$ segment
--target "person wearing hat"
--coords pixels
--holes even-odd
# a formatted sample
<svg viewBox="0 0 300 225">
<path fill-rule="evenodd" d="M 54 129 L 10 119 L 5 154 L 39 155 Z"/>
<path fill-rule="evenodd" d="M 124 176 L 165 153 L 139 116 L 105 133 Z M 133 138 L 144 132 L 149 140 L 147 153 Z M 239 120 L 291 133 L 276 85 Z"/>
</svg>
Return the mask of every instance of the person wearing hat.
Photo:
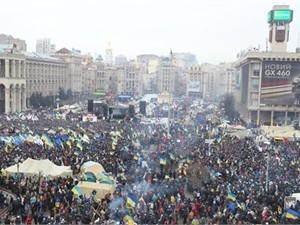
<svg viewBox="0 0 300 225">
<path fill-rule="evenodd" d="M 15 221 L 15 224 L 21 224 L 21 217 L 18 215 Z"/>
</svg>

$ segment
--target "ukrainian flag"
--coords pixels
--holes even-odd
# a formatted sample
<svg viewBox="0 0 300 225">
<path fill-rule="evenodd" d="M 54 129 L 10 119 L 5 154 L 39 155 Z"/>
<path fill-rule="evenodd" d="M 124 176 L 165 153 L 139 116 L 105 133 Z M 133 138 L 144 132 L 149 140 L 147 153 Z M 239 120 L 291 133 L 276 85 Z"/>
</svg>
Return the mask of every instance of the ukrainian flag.
<svg viewBox="0 0 300 225">
<path fill-rule="evenodd" d="M 286 213 L 286 218 L 296 220 L 300 218 L 300 213 L 294 210 L 290 209 L 288 209 Z"/>
<path fill-rule="evenodd" d="M 166 163 L 167 163 L 165 158 L 160 158 L 160 164 L 162 165 L 166 165 Z"/>
<path fill-rule="evenodd" d="M 137 197 L 132 193 L 128 193 L 127 199 L 126 202 L 126 208 L 130 209 L 131 208 L 135 208 L 136 204 L 138 201 Z"/>
<path fill-rule="evenodd" d="M 123 219 L 125 223 L 126 221 L 128 225 L 134 225 L 134 221 L 132 217 L 128 215 L 125 215 Z"/>
<path fill-rule="evenodd" d="M 71 192 L 72 190 L 73 194 L 78 195 L 78 196 L 83 195 L 83 193 L 81 189 L 76 185 L 72 188 Z"/>
<path fill-rule="evenodd" d="M 75 137 L 74 136 L 70 136 L 69 139 L 70 141 L 74 142 L 75 141 Z"/>
<path fill-rule="evenodd" d="M 41 137 L 41 138 L 44 142 L 46 146 L 47 145 L 53 148 L 54 146 L 54 145 L 49 137 L 45 134 L 44 133 Z"/>
<path fill-rule="evenodd" d="M 228 199 L 232 201 L 236 201 L 237 195 L 231 192 L 229 192 L 227 198 Z"/>
<path fill-rule="evenodd" d="M 83 149 L 83 146 L 81 141 L 77 140 L 77 142 L 76 147 L 81 150 Z"/>
<path fill-rule="evenodd" d="M 67 141 L 66 143 L 69 148 L 70 150 L 72 146 L 70 141 Z"/>
<path fill-rule="evenodd" d="M 89 144 L 90 142 L 90 140 L 87 134 L 84 134 L 81 138 L 82 141 Z"/>
</svg>

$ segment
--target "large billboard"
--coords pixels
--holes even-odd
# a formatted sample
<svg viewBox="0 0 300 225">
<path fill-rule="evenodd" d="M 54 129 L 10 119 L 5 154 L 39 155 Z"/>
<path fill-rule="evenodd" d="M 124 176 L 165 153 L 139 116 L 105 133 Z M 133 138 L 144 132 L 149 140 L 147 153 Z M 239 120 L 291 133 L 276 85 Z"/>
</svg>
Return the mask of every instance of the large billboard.
<svg viewBox="0 0 300 225">
<path fill-rule="evenodd" d="M 262 66 L 262 71 L 261 94 L 261 99 L 260 103 L 263 104 L 293 105 L 300 103 L 300 62 L 292 61 L 263 61 Z"/>
<path fill-rule="evenodd" d="M 200 92 L 200 82 L 195 82 L 194 80 L 193 82 L 189 82 L 188 85 L 188 92 Z"/>
</svg>

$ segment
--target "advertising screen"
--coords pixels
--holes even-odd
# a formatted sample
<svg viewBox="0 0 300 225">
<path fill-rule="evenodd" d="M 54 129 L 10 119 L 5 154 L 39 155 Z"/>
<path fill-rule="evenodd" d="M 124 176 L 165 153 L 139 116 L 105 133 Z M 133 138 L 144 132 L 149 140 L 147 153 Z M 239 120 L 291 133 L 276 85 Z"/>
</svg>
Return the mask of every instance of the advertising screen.
<svg viewBox="0 0 300 225">
<path fill-rule="evenodd" d="M 289 105 L 293 105 L 300 101 L 300 62 L 292 61 L 264 61 L 262 64 L 262 70 L 261 93 L 261 104 L 268 104 Z"/>
<path fill-rule="evenodd" d="M 291 21 L 292 19 L 292 10 L 274 10 L 273 15 L 273 20 L 276 21 Z"/>
<path fill-rule="evenodd" d="M 271 10 L 268 14 L 268 18 L 267 16 L 268 23 L 275 22 L 291 22 L 293 19 L 293 10 L 286 9 L 282 9 L 280 10 Z"/>
</svg>

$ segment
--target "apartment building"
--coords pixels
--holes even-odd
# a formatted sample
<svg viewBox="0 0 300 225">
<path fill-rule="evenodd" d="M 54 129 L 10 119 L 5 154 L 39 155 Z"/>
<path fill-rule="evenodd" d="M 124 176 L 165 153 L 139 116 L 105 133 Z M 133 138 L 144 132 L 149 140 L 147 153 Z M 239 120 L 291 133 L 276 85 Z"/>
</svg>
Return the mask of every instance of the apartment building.
<svg viewBox="0 0 300 225">
<path fill-rule="evenodd" d="M 17 51 L 26 51 L 27 49 L 26 41 L 18 38 L 15 38 L 11 35 L 0 34 L 0 44 L 9 45 L 14 45 L 15 43 Z"/>
</svg>

